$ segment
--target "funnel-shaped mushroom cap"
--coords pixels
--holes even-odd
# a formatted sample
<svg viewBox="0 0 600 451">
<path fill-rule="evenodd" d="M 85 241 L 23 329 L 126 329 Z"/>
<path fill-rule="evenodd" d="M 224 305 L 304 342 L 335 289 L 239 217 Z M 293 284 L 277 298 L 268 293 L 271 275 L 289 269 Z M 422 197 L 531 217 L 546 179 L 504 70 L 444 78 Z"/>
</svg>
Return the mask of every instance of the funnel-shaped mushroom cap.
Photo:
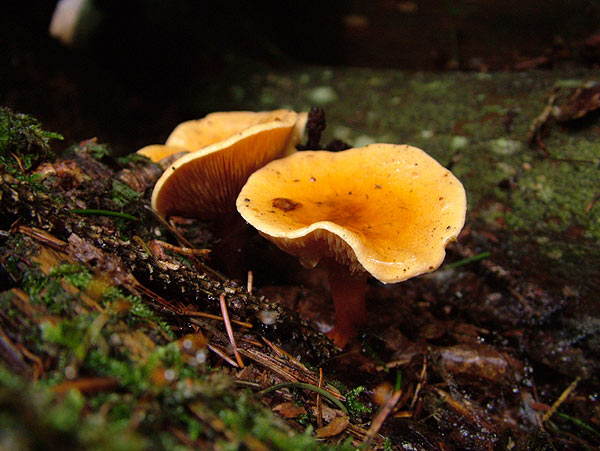
<svg viewBox="0 0 600 451">
<path fill-rule="evenodd" d="M 289 154 L 295 151 L 294 147 L 301 138 L 307 119 L 307 113 L 298 113 L 288 110 L 277 110 L 273 111 L 261 112 L 240 111 L 211 113 L 201 119 L 188 121 L 179 124 L 168 137 L 165 144 L 169 146 L 180 147 L 191 150 L 197 150 L 226 139 L 251 127 L 275 121 L 298 121 L 299 128 L 291 140 L 285 154 Z"/>
<path fill-rule="evenodd" d="M 178 215 L 203 219 L 212 219 L 216 216 L 235 212 L 234 203 L 236 196 L 250 174 L 273 159 L 282 157 L 300 140 L 306 121 L 306 113 L 297 113 L 286 110 L 278 110 L 273 112 L 263 113 L 214 113 L 218 121 L 206 121 L 200 128 L 209 133 L 210 124 L 216 128 L 210 138 L 218 141 L 181 157 L 168 168 L 156 183 L 152 196 L 152 207 L 163 216 Z M 173 133 L 177 136 L 188 136 L 189 141 L 185 142 L 179 138 L 167 141 L 168 146 L 192 148 L 196 145 L 200 145 L 200 139 L 191 139 L 192 131 L 177 132 L 178 127 Z M 232 135 L 232 130 L 239 128 L 239 120 L 242 115 L 252 115 L 253 121 L 246 117 L 245 125 L 253 124 Z M 227 121 L 221 119 L 229 116 L 235 124 L 228 127 L 226 133 L 222 133 Z M 193 121 L 197 125 L 214 115 L 209 115 L 201 121 Z"/>
<path fill-rule="evenodd" d="M 157 162 L 169 156 L 173 155 L 177 153 L 186 153 L 189 151 L 184 148 L 173 146 L 169 146 L 157 144 L 153 144 L 144 147 L 138 150 L 137 153 L 144 156 L 148 158 L 153 162 Z"/>
<path fill-rule="evenodd" d="M 241 191 L 237 200 L 237 208 L 243 218 L 283 250 L 297 256 L 305 266 L 315 266 L 321 258 L 331 258 L 348 266 L 352 272 L 367 272 L 383 283 L 394 283 L 434 270 L 443 262 L 446 243 L 455 239 L 464 225 L 466 209 L 466 198 L 463 186 L 450 172 L 420 149 L 405 145 L 373 144 L 368 146 L 335 153 L 323 151 L 299 152 L 283 159 L 271 162 L 253 174 Z"/>
<path fill-rule="evenodd" d="M 276 110 L 268 112 L 251 112 L 247 111 L 219 112 L 211 113 L 201 119 L 183 122 L 176 127 L 167 139 L 165 145 L 156 144 L 143 147 L 136 152 L 145 156 L 156 162 L 173 154 L 198 150 L 207 146 L 224 140 L 251 127 L 274 121 L 286 121 L 296 117 L 296 124 L 291 138 L 288 143 L 284 155 L 288 155 L 295 151 L 295 146 L 302 138 L 308 117 L 308 113 L 297 113 L 287 110 Z"/>
</svg>

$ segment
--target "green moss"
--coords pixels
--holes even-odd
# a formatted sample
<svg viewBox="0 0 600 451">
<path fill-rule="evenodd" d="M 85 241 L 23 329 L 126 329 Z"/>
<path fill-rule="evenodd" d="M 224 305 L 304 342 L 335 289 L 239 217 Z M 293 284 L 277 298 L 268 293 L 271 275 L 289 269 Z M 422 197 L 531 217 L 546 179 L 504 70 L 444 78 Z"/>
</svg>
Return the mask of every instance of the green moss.
<svg viewBox="0 0 600 451">
<path fill-rule="evenodd" d="M 51 386 L 44 382 L 32 383 L 10 373 L 0 364 L 0 425 L 0 443 L 14 445 L 16 449 L 46 449 L 49 443 L 60 443 L 61 447 L 72 449 L 131 450 L 148 449 L 150 442 L 128 426 L 130 421 L 112 421 L 98 412 L 99 406 L 88 402 L 78 390 L 70 390 L 63 396 L 58 396 L 52 391 Z M 91 407 L 94 412 L 88 412 Z"/>
<path fill-rule="evenodd" d="M 128 312 L 126 318 L 127 322 L 132 326 L 139 324 L 140 322 L 149 321 L 155 324 L 163 330 L 169 337 L 174 338 L 174 334 L 168 324 L 152 311 L 144 301 L 140 297 L 128 294 L 125 293 L 121 288 L 112 286 L 103 292 L 101 301 L 104 305 L 111 303 L 117 300 L 124 300 L 130 303 L 132 307 Z"/>
<path fill-rule="evenodd" d="M 94 139 L 90 139 L 77 146 L 76 146 L 70 150 L 75 150 L 86 152 L 90 154 L 95 160 L 99 161 L 106 157 L 109 157 L 111 154 L 111 150 L 109 146 L 103 143 L 99 143 Z"/>
<path fill-rule="evenodd" d="M 91 274 L 84 266 L 76 264 L 71 264 L 63 263 L 51 269 L 49 276 L 52 277 L 59 277 L 63 278 L 76 287 L 81 290 L 87 287 L 92 278 Z"/>
<path fill-rule="evenodd" d="M 371 409 L 363 403 L 358 399 L 361 393 L 365 390 L 365 386 L 359 386 L 343 394 L 345 395 L 346 400 L 345 404 L 351 417 L 355 418 L 360 416 L 371 412 Z"/>
<path fill-rule="evenodd" d="M 116 378 L 122 386 L 129 388 L 134 395 L 139 395 L 145 392 L 149 389 L 150 385 L 148 378 L 148 367 L 143 367 L 133 364 L 125 354 L 110 356 L 103 350 L 99 349 L 92 349 L 87 353 L 84 365 L 98 375 L 110 376 Z"/>
<path fill-rule="evenodd" d="M 61 277 L 46 276 L 38 270 L 32 268 L 23 274 L 23 288 L 28 295 L 32 303 L 37 303 L 46 306 L 49 313 L 56 314 L 63 314 L 71 312 L 76 303 L 72 302 L 78 295 L 66 291 L 61 284 Z"/>
<path fill-rule="evenodd" d="M 118 157 L 117 160 L 121 166 L 125 166 L 129 164 L 146 164 L 151 161 L 148 157 L 141 155 L 135 152 L 134 152 L 127 155 Z"/>
<path fill-rule="evenodd" d="M 58 370 L 61 374 L 67 366 L 80 361 L 84 359 L 90 347 L 95 344 L 93 340 L 97 337 L 90 337 L 89 333 L 92 325 L 98 314 L 78 315 L 71 319 L 64 319 L 56 323 L 45 322 L 41 324 L 42 339 L 47 343 L 53 344 L 58 346 L 57 354 L 59 355 L 59 361 Z"/>
<path fill-rule="evenodd" d="M 16 113 L 6 107 L 0 107 L 0 162 L 9 172 L 16 173 L 21 173 L 20 164 L 25 171 L 30 170 L 40 162 L 53 157 L 50 147 L 50 141 L 54 139 L 62 140 L 64 138 L 59 134 L 43 130 L 41 125 L 38 120 L 30 116 L 24 114 Z"/>
<path fill-rule="evenodd" d="M 115 179 L 112 183 L 112 190 L 111 197 L 117 206 L 123 207 L 129 203 L 140 200 L 141 194 L 131 188 L 125 184 Z"/>
</svg>

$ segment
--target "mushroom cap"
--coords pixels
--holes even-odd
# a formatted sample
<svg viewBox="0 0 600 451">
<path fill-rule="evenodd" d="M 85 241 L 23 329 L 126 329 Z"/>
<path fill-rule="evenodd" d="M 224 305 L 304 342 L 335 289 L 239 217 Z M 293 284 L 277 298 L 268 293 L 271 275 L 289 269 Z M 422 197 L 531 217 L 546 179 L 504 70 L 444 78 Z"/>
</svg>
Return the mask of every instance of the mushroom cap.
<svg viewBox="0 0 600 451">
<path fill-rule="evenodd" d="M 281 109 L 272 111 L 259 112 L 243 111 L 217 112 L 209 114 L 202 119 L 186 121 L 176 126 L 165 142 L 167 146 L 181 147 L 190 150 L 197 150 L 226 139 L 251 127 L 275 121 L 287 121 L 293 119 L 301 123 L 301 129 L 296 137 L 296 141 L 291 141 L 289 146 L 286 150 L 286 155 L 296 151 L 294 147 L 301 137 L 307 118 L 307 113 L 296 113 L 289 110 Z"/>
<path fill-rule="evenodd" d="M 256 123 L 202 148 L 184 155 L 167 168 L 156 184 L 152 196 L 152 206 L 161 216 L 179 215 L 207 220 L 229 213 L 235 213 L 234 200 L 250 174 L 270 161 L 285 155 L 301 138 L 306 120 L 306 113 L 297 113 L 287 110 L 279 110 L 266 113 L 251 113 L 243 112 L 247 125 L 251 122 L 246 115 L 252 115 Z M 197 139 L 187 143 L 168 138 L 167 145 L 173 147 L 197 145 L 201 142 Z M 242 113 L 215 113 L 206 117 L 214 116 L 220 119 L 228 117 L 235 123 Z M 199 128 L 204 129 L 207 124 L 222 124 L 220 120 L 204 122 L 200 121 L 190 121 L 204 124 Z M 239 126 L 239 122 L 227 129 L 229 133 Z M 216 137 L 218 132 L 211 136 Z"/>
<path fill-rule="evenodd" d="M 188 152 L 187 149 L 175 146 L 171 146 L 156 144 L 151 144 L 153 145 L 148 145 L 138 150 L 137 153 L 144 156 L 148 158 L 153 162 L 157 162 L 169 156 L 173 155 L 177 153 L 181 153 Z"/>
<path fill-rule="evenodd" d="M 331 258 L 348 266 L 351 272 L 367 272 L 380 281 L 386 283 L 395 283 L 436 269 L 444 259 L 446 245 L 457 237 L 464 224 L 466 211 L 466 196 L 463 186 L 453 174 L 420 149 L 406 145 L 372 144 L 365 147 L 350 149 L 342 152 L 312 151 L 299 152 L 280 160 L 273 161 L 251 175 L 238 196 L 237 208 L 244 219 L 283 250 L 298 257 L 304 266 L 313 267 L 323 258 Z"/>
</svg>

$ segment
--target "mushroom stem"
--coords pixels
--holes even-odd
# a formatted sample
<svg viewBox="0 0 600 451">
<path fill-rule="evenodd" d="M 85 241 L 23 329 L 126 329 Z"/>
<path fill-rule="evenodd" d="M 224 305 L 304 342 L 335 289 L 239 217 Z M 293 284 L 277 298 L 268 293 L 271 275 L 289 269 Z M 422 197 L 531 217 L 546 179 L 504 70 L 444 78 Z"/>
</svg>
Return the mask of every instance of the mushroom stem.
<svg viewBox="0 0 600 451">
<path fill-rule="evenodd" d="M 334 304 L 336 319 L 334 328 L 327 333 L 327 336 L 338 346 L 343 348 L 349 340 L 357 335 L 357 329 L 365 325 L 367 319 L 365 301 L 366 283 L 367 277 L 366 273 L 361 273 L 357 275 L 350 274 L 347 267 L 332 260 L 326 261 L 326 267 L 331 294 Z"/>
</svg>

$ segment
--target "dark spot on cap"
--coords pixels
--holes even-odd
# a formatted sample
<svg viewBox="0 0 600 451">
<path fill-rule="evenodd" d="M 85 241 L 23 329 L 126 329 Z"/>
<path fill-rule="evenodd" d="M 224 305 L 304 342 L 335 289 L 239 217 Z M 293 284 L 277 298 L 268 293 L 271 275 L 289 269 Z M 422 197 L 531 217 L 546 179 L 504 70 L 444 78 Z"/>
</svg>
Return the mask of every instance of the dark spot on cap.
<svg viewBox="0 0 600 451">
<path fill-rule="evenodd" d="M 276 198 L 272 200 L 272 205 L 273 207 L 284 211 L 285 212 L 291 211 L 296 209 L 302 206 L 302 204 L 286 198 Z"/>
</svg>

